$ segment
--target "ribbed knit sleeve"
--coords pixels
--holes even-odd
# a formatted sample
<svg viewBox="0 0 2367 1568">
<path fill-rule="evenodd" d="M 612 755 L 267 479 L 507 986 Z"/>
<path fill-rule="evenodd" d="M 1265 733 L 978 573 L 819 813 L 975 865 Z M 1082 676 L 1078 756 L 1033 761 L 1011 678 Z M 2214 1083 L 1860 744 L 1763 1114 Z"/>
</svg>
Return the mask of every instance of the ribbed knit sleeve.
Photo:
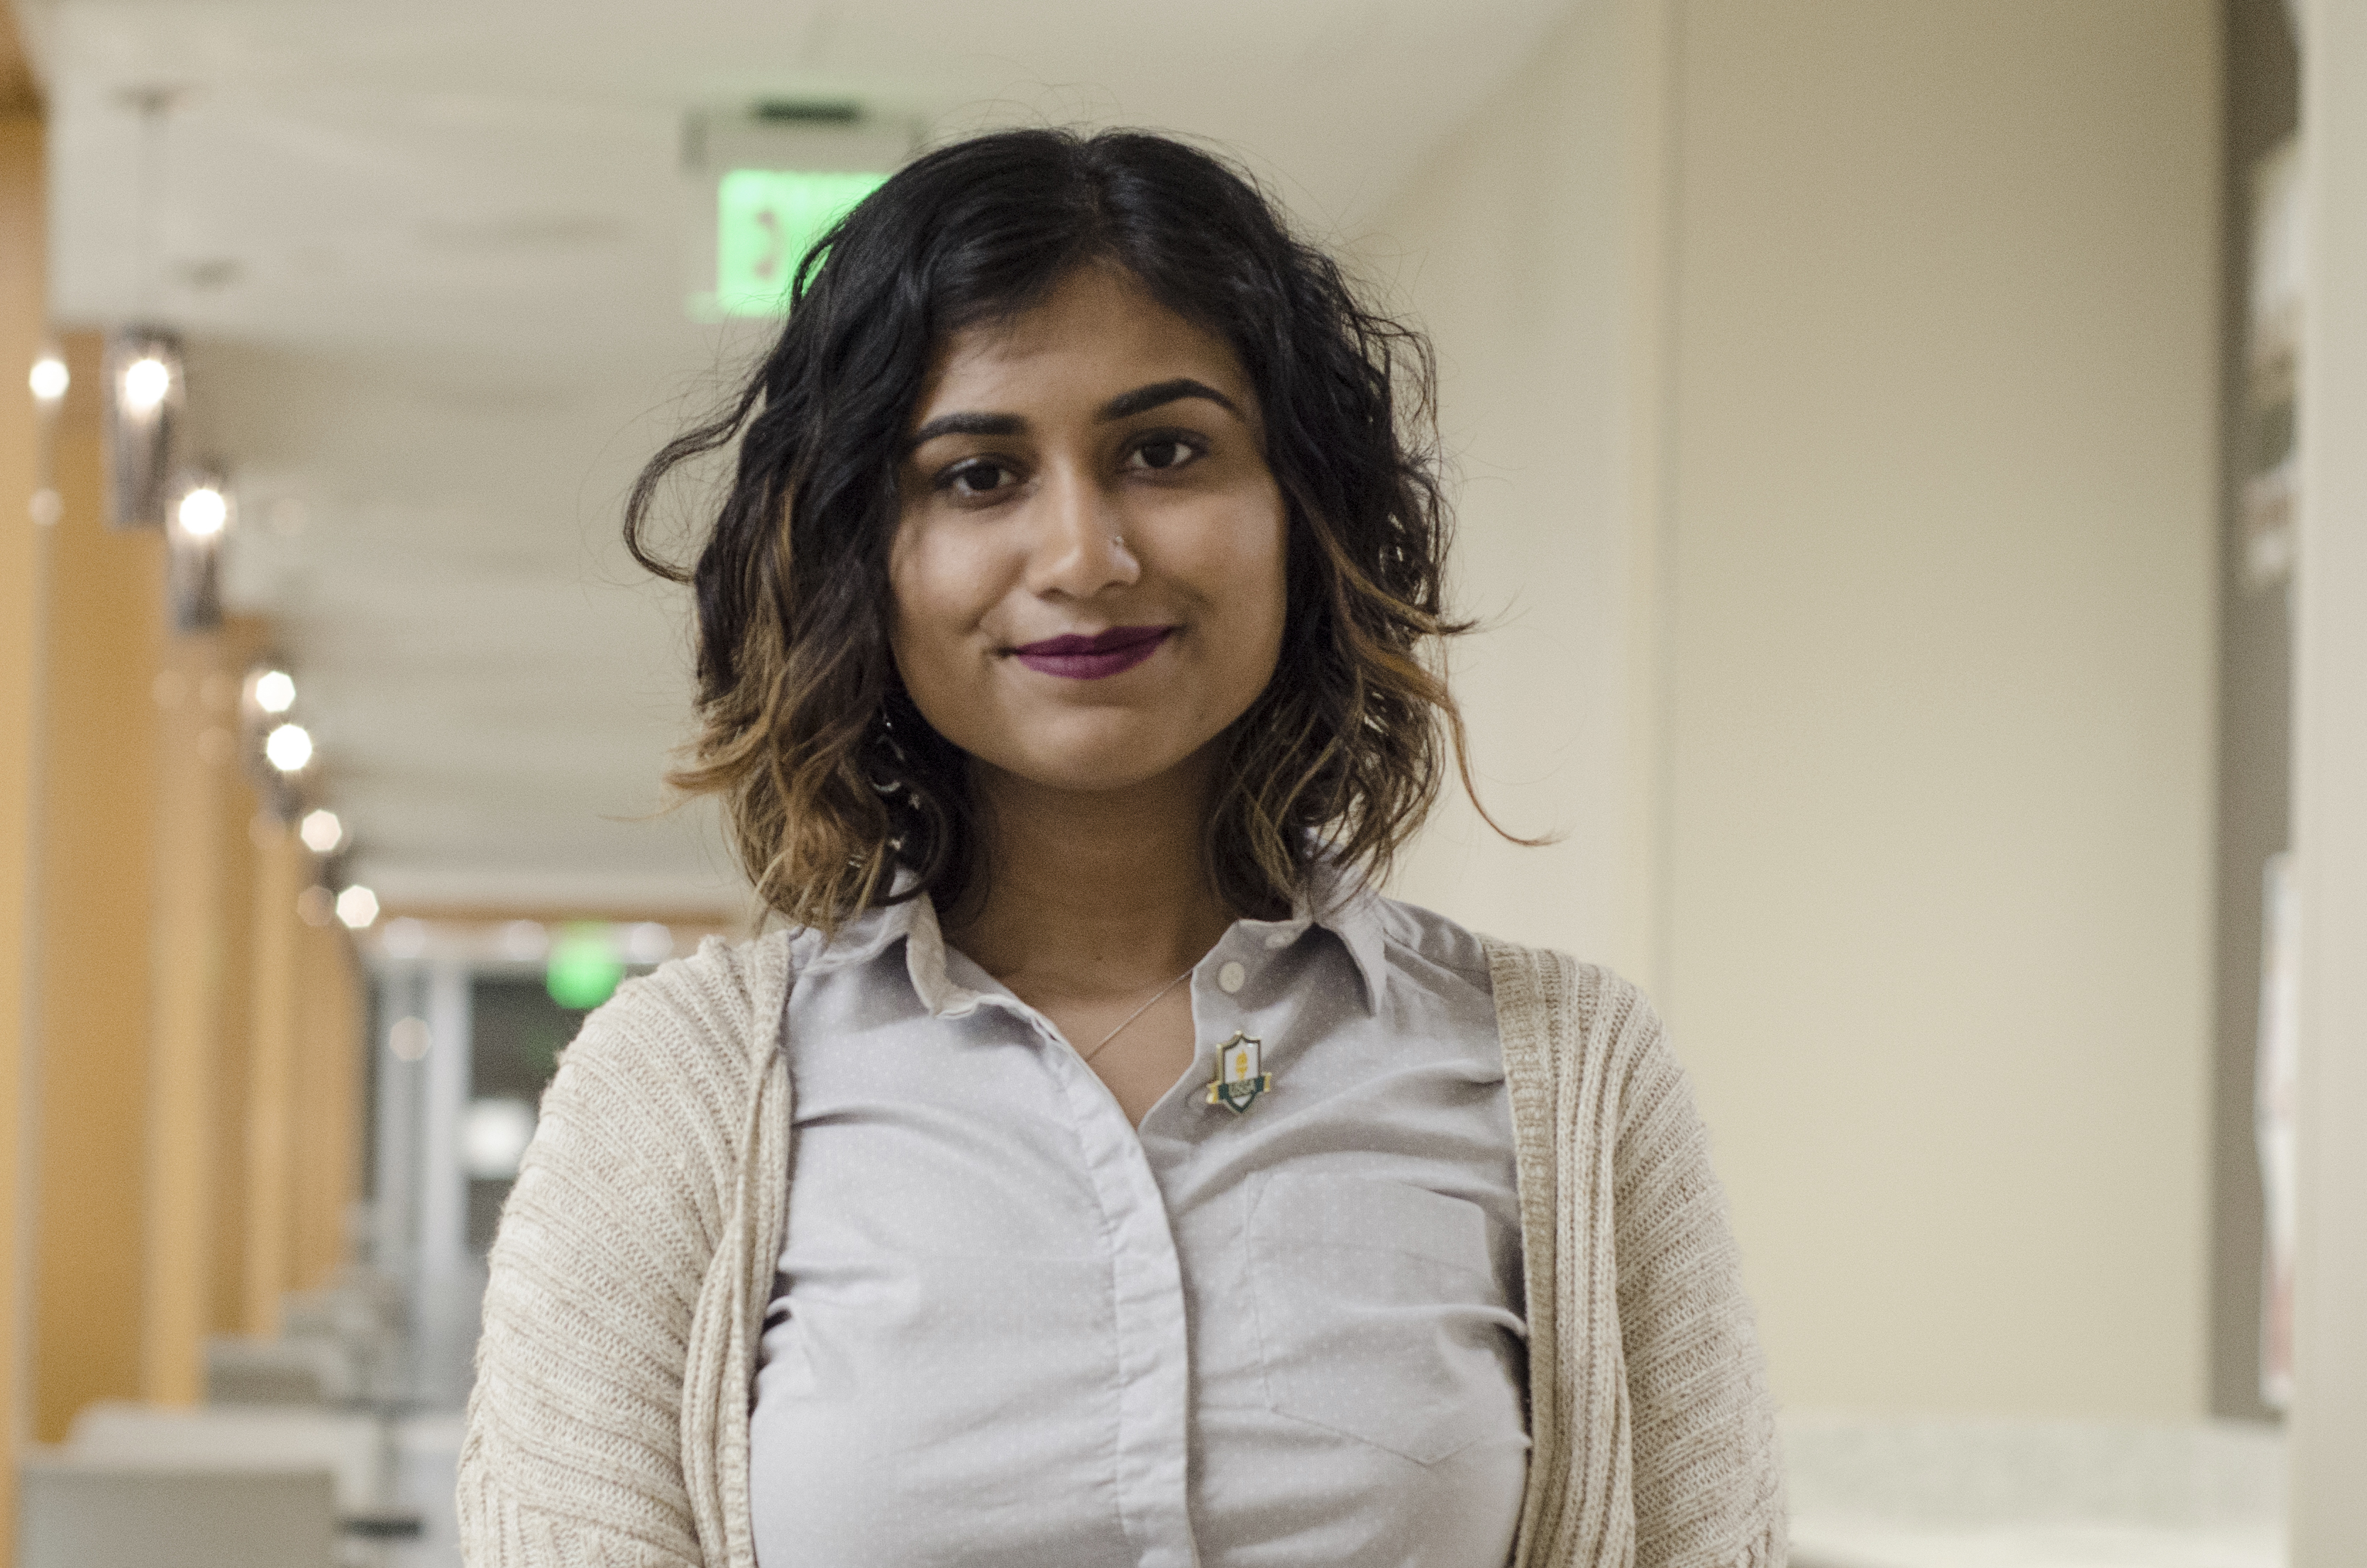
<svg viewBox="0 0 2367 1568">
<path fill-rule="evenodd" d="M 1520 1568 L 1781 1568 L 1786 1559 L 1786 1512 L 1773 1407 L 1720 1190 L 1709 1164 L 1706 1135 L 1657 1017 L 1638 991 L 1609 972 L 1555 953 L 1490 942 L 1489 952 L 1514 1122 L 1528 1276 L 1532 1472 L 1515 1560 Z"/>
<path fill-rule="evenodd" d="M 1779 1568 L 1785 1559 L 1787 1514 L 1774 1409 L 1724 1200 L 1690 1087 L 1651 1009 L 1638 990 L 1599 970 L 1597 1002 L 1606 1032 L 1631 1045 L 1618 1054 L 1625 1070 L 1619 1090 L 1613 1204 L 1618 1315 L 1629 1393 L 1638 1568 Z"/>
<path fill-rule="evenodd" d="M 716 1413 L 695 1410 L 702 1393 L 697 1341 L 734 1333 L 712 1298 L 737 1295 L 740 1182 L 769 1053 L 764 1048 L 786 979 L 785 940 L 735 948 L 711 941 L 695 956 L 627 985 L 589 1018 L 561 1062 L 493 1246 L 477 1369 L 459 1463 L 459 1512 L 464 1560 L 476 1568 L 526 1568 L 580 1563 L 609 1568 L 689 1568 L 738 1556 L 718 1539 L 713 1477 L 685 1474 L 685 1427 L 714 1427 Z"/>
</svg>

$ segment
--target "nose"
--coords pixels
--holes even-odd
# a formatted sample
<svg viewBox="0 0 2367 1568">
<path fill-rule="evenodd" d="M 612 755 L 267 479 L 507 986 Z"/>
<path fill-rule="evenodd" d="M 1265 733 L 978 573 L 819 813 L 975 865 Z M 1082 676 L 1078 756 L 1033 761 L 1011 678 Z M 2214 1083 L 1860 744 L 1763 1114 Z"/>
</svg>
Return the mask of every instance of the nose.
<svg viewBox="0 0 2367 1568">
<path fill-rule="evenodd" d="M 1087 600 L 1111 587 L 1130 585 L 1141 576 L 1141 564 L 1123 536 L 1123 517 L 1114 500 L 1088 474 L 1064 464 L 1048 472 L 1038 500 L 1038 525 L 1034 540 L 1028 575 L 1030 589 L 1037 592 Z"/>
</svg>

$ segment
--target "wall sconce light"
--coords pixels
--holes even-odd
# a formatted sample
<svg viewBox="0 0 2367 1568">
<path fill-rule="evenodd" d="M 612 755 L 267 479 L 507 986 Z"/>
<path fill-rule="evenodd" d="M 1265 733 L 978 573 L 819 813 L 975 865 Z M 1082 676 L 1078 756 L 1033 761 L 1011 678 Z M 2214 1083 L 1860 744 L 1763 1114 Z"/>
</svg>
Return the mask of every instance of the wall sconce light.
<svg viewBox="0 0 2367 1568">
<path fill-rule="evenodd" d="M 327 808 L 317 808 L 303 816 L 298 829 L 300 839 L 309 849 L 318 855 L 328 855 L 339 848 L 345 838 L 345 829 L 339 818 Z"/>
<path fill-rule="evenodd" d="M 52 347 L 44 351 L 32 366 L 28 377 L 28 386 L 37 404 L 45 414 L 54 412 L 61 403 L 71 384 L 71 374 L 63 357 Z"/>
<path fill-rule="evenodd" d="M 40 434 L 37 481 L 28 507 L 29 517 L 37 525 L 45 528 L 55 525 L 62 514 L 62 501 L 53 483 L 53 427 L 73 378 L 62 355 L 54 346 L 45 348 L 30 367 L 28 381 L 40 417 Z"/>
<path fill-rule="evenodd" d="M 166 526 L 172 502 L 177 439 L 186 388 L 182 355 L 177 337 L 160 329 L 125 328 L 108 335 L 106 356 L 107 380 L 103 423 L 109 483 L 108 519 L 118 529 Z"/>
<path fill-rule="evenodd" d="M 269 656 L 249 667 L 241 683 L 239 705 L 243 754 L 248 761 L 248 772 L 268 815 L 283 825 L 293 823 L 306 807 L 297 776 L 311 760 L 312 746 L 309 732 L 289 719 L 298 699 L 297 681 L 282 662 Z M 182 511 L 191 510 L 185 497 Z"/>
<path fill-rule="evenodd" d="M 274 667 L 263 667 L 253 672 L 249 679 L 249 696 L 258 713 L 276 716 L 287 714 L 294 705 L 296 697 L 296 684 L 292 676 L 284 670 Z"/>
<path fill-rule="evenodd" d="M 291 723 L 282 723 L 270 730 L 265 739 L 265 754 L 271 766 L 283 775 L 301 772 L 312 760 L 314 746 L 309 732 L 300 726 Z"/>
<path fill-rule="evenodd" d="M 184 533 L 197 538 L 211 538 L 221 534 L 228 524 L 230 503 L 220 489 L 211 481 L 201 481 L 181 496 L 176 505 L 176 519 Z"/>
<path fill-rule="evenodd" d="M 336 896 L 334 907 L 336 917 L 349 929 L 358 931 L 367 928 L 376 921 L 379 913 L 379 903 L 374 892 L 366 886 L 357 884 L 345 887 Z"/>
<path fill-rule="evenodd" d="M 185 634 L 210 629 L 221 624 L 220 562 L 223 542 L 234 516 L 228 484 L 218 473 L 202 470 L 187 475 L 176 490 L 167 526 L 167 577 L 175 630 Z"/>
</svg>

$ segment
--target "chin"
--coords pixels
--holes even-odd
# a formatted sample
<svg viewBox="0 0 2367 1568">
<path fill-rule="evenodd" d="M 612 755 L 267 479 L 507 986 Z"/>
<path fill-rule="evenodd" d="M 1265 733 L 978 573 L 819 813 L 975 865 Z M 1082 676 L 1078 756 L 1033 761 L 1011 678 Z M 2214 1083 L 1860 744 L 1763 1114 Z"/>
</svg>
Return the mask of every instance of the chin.
<svg viewBox="0 0 2367 1568">
<path fill-rule="evenodd" d="M 1040 787 L 1081 794 L 1114 793 L 1138 787 L 1159 778 L 1183 763 L 1189 755 L 1147 757 L 1140 749 L 1123 749 L 1105 753 L 1050 757 L 1036 755 L 1017 759 L 1002 765 L 1005 772 Z"/>
<path fill-rule="evenodd" d="M 1135 723 L 1048 724 L 1031 737 L 1032 744 L 977 752 L 993 767 L 1040 787 L 1079 793 L 1103 793 L 1126 790 L 1151 782 L 1190 761 L 1205 743 L 1205 738 L 1185 736 L 1179 745 L 1178 727 L 1167 724 Z"/>
</svg>

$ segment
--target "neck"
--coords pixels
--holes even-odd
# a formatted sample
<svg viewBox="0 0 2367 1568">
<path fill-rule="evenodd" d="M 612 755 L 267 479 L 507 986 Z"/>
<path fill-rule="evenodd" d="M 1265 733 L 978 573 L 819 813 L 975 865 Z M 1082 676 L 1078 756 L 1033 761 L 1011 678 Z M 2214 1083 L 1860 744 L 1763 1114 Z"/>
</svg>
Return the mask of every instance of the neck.
<svg viewBox="0 0 2367 1568">
<path fill-rule="evenodd" d="M 1210 769 L 1201 757 L 1166 774 L 1121 790 L 1084 793 L 1049 788 L 974 762 L 972 778 L 983 845 L 984 891 L 947 931 L 948 940 L 996 978 L 1024 993 L 1029 988 L 1076 997 L 1129 993 L 1159 984 L 1195 964 L 1222 935 L 1233 918 L 1208 880 L 1203 854 L 1203 831 Z"/>
</svg>

